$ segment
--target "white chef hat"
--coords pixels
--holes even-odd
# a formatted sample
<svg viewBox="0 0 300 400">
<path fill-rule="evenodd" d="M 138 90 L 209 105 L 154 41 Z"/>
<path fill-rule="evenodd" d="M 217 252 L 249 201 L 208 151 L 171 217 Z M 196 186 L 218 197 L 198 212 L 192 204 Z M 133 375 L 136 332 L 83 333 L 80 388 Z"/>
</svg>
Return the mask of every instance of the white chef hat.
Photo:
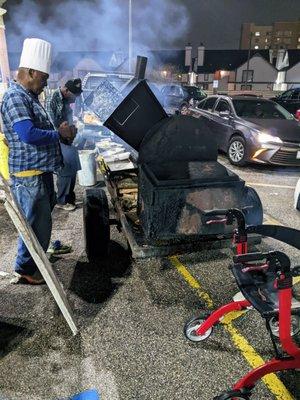
<svg viewBox="0 0 300 400">
<path fill-rule="evenodd" d="M 40 39 L 34 38 L 28 38 L 24 40 L 22 54 L 21 53 L 20 63 L 19 67 L 28 68 L 40 71 L 48 74 L 50 73 L 51 57 L 52 53 L 51 48 L 51 44 L 48 42 Z"/>
</svg>

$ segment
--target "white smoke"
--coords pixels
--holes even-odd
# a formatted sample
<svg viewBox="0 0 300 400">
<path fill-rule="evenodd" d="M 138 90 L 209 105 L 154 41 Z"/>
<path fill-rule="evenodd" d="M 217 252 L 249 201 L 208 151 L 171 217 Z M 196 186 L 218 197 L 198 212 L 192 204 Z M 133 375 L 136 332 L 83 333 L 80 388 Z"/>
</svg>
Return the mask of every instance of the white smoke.
<svg viewBox="0 0 300 400">
<path fill-rule="evenodd" d="M 128 0 L 71 0 L 56 2 L 47 1 L 47 5 L 41 6 L 33 0 L 23 0 L 19 4 L 7 6 L 10 17 L 7 32 L 9 51 L 20 51 L 24 37 L 39 37 L 49 41 L 53 44 L 55 51 L 122 50 L 127 53 L 128 45 Z M 187 31 L 188 21 L 188 10 L 177 0 L 132 0 L 133 32 L 133 45 L 136 52 L 142 49 L 153 49 L 172 48 L 175 41 L 183 37 Z"/>
</svg>

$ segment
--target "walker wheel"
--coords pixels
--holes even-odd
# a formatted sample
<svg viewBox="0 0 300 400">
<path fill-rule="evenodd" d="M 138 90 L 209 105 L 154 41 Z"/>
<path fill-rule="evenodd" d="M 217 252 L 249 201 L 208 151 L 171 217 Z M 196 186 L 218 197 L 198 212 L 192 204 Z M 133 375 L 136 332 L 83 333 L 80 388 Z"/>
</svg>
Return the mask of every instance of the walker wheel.
<svg viewBox="0 0 300 400">
<path fill-rule="evenodd" d="M 213 330 L 213 327 L 209 328 L 203 335 L 196 335 L 196 331 L 201 325 L 209 316 L 211 314 L 205 313 L 201 314 L 192 318 L 185 324 L 184 331 L 186 338 L 193 342 L 199 342 L 209 338 Z"/>
<path fill-rule="evenodd" d="M 293 337 L 298 335 L 300 331 L 300 317 L 297 315 L 292 315 L 291 318 L 291 336 Z M 271 331 L 272 335 L 277 339 L 279 338 L 279 324 L 278 317 L 273 317 L 269 320 L 269 324 Z"/>
<path fill-rule="evenodd" d="M 248 389 L 244 389 L 240 390 L 236 390 L 224 392 L 224 393 L 218 396 L 214 397 L 214 399 L 212 400 L 250 400 L 250 396 L 251 394 Z"/>
</svg>

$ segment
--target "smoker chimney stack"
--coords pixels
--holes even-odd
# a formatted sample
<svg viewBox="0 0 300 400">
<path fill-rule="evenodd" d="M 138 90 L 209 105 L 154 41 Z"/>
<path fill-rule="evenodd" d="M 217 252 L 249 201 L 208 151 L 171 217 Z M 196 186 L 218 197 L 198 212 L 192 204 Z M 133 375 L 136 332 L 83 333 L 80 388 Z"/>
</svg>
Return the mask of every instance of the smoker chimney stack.
<svg viewBox="0 0 300 400">
<path fill-rule="evenodd" d="M 148 58 L 147 57 L 137 56 L 136 68 L 135 73 L 135 78 L 139 80 L 141 80 L 145 78 L 145 74 L 147 65 Z"/>
<path fill-rule="evenodd" d="M 190 67 L 191 69 L 192 63 L 192 48 L 191 43 L 187 43 L 189 44 L 185 47 L 185 66 Z"/>
<path fill-rule="evenodd" d="M 276 68 L 278 70 L 280 70 L 288 66 L 289 66 L 289 64 L 288 51 L 284 49 L 280 49 L 277 51 Z"/>
<path fill-rule="evenodd" d="M 198 67 L 202 67 L 204 64 L 205 48 L 205 47 L 202 42 L 198 48 L 197 65 Z"/>
</svg>

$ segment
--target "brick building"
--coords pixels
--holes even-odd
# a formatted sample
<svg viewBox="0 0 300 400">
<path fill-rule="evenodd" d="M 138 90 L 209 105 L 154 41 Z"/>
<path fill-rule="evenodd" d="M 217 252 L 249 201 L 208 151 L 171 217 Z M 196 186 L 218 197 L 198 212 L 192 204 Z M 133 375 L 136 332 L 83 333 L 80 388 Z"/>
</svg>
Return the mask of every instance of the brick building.
<svg viewBox="0 0 300 400">
<path fill-rule="evenodd" d="M 256 50 L 267 49 L 272 49 L 275 53 L 279 49 L 300 49 L 300 20 L 296 21 L 282 22 L 275 22 L 271 25 L 257 25 L 253 23 L 246 23 L 242 24 L 240 44 L 240 49 L 249 49 L 249 47 Z"/>
</svg>

